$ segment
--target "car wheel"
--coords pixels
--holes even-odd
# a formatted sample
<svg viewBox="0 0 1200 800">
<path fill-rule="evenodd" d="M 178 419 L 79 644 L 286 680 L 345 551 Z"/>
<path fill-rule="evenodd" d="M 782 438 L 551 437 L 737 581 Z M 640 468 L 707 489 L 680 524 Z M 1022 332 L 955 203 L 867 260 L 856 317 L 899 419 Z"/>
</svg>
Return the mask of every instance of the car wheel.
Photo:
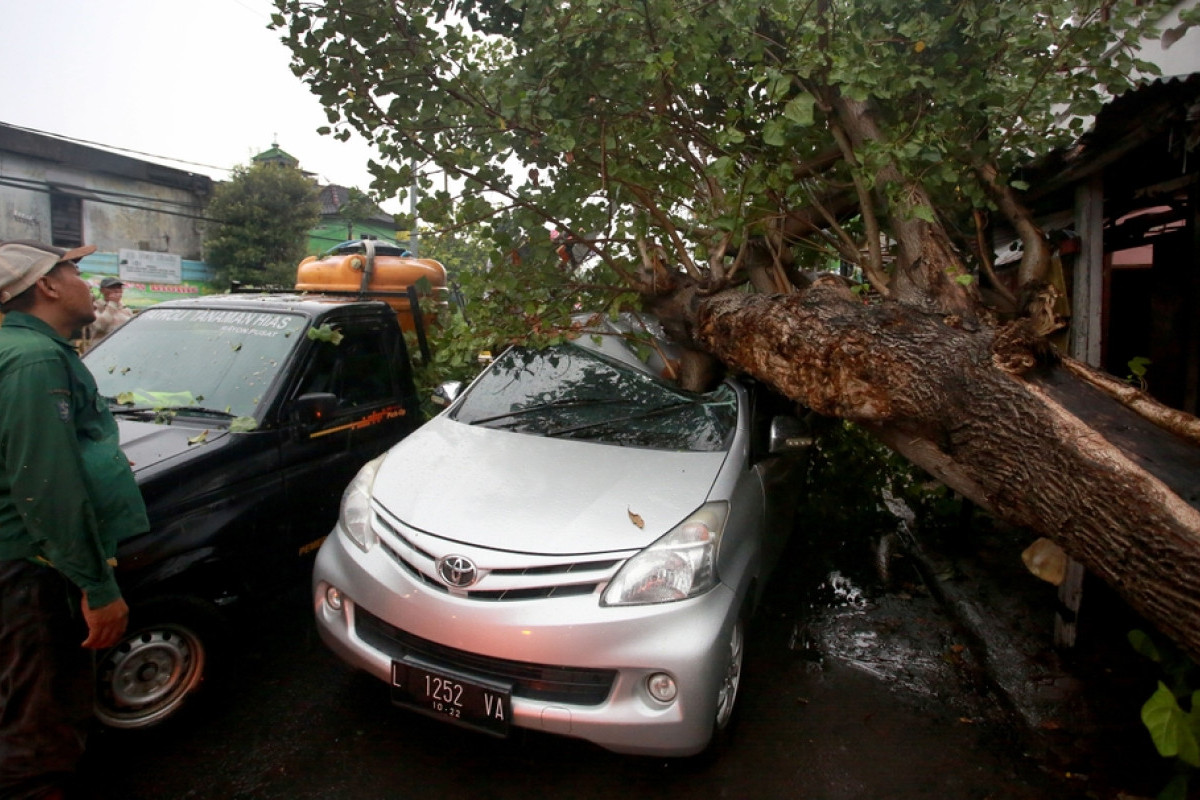
<svg viewBox="0 0 1200 800">
<path fill-rule="evenodd" d="M 745 615 L 739 615 L 731 631 L 726 653 L 726 663 L 721 682 L 718 688 L 714 727 L 715 733 L 726 729 L 732 719 L 741 679 L 744 656 L 745 632 Z"/>
<path fill-rule="evenodd" d="M 214 623 L 212 614 L 197 602 L 161 607 L 135 615 L 128 631 L 120 643 L 103 653 L 97 661 L 95 715 L 106 726 L 121 729 L 141 729 L 156 726 L 177 714 L 192 694 L 199 689 L 208 672 Z"/>
</svg>

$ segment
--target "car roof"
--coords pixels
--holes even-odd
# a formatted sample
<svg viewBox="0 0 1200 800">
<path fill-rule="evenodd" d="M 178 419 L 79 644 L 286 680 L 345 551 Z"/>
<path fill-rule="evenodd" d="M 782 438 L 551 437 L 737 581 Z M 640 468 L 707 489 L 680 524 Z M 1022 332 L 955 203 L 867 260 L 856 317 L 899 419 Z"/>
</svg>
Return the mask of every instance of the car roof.
<svg viewBox="0 0 1200 800">
<path fill-rule="evenodd" d="M 151 306 L 146 310 L 168 308 L 198 308 L 219 310 L 257 312 L 280 312 L 297 313 L 310 318 L 320 317 L 340 308 L 351 306 L 389 313 L 393 313 L 385 302 L 379 300 L 361 299 L 353 297 L 303 293 L 244 293 L 236 292 L 227 294 L 217 294 L 167 301 Z"/>
<path fill-rule="evenodd" d="M 678 359 L 680 355 L 680 348 L 666 336 L 659 321 L 651 315 L 623 313 L 614 317 L 602 314 L 573 314 L 573 321 L 583 326 L 580 336 L 573 341 L 575 345 L 598 352 L 638 370 L 661 377 L 667 366 L 663 358 Z M 647 337 L 655 342 L 655 348 L 644 348 L 645 352 L 641 352 L 630 340 L 631 336 Z"/>
</svg>

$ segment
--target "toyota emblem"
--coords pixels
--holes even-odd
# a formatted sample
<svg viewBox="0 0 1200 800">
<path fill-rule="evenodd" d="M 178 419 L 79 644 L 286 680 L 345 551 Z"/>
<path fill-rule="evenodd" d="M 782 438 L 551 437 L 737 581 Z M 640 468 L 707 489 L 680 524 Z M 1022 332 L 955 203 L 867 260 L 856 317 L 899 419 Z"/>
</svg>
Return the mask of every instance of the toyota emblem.
<svg viewBox="0 0 1200 800">
<path fill-rule="evenodd" d="M 438 559 L 436 563 L 436 569 L 439 576 L 444 583 L 451 587 L 460 588 L 466 588 L 475 583 L 479 577 L 477 568 L 471 560 L 463 556 L 457 555 L 448 555 Z"/>
</svg>

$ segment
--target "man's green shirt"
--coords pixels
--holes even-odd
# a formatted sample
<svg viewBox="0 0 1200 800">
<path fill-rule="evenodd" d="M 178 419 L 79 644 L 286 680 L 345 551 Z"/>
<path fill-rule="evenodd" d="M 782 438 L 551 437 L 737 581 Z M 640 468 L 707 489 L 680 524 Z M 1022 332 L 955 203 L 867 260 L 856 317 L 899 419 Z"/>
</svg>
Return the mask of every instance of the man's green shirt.
<svg viewBox="0 0 1200 800">
<path fill-rule="evenodd" d="M 118 540 L 148 530 L 145 506 L 128 462 L 119 446 L 118 428 L 92 377 L 72 346 L 41 319 L 19 312 L 7 313 L 0 331 L 0 559 L 44 558 L 87 593 L 90 607 L 97 608 L 121 597 L 108 559 L 114 556 Z"/>
</svg>

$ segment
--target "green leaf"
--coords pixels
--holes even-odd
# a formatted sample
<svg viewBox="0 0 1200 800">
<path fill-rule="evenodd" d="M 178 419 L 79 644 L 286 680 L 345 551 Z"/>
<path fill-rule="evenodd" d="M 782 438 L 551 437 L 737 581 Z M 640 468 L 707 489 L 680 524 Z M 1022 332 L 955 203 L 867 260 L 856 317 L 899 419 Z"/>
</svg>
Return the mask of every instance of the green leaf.
<svg viewBox="0 0 1200 800">
<path fill-rule="evenodd" d="M 714 161 L 710 168 L 714 175 L 723 180 L 728 180 L 733 176 L 734 172 L 735 163 L 733 159 L 727 156 L 722 156 Z"/>
<path fill-rule="evenodd" d="M 1143 356 L 1137 356 L 1130 360 L 1127 365 L 1132 375 L 1139 378 L 1145 378 L 1148 367 L 1153 363 L 1151 359 Z"/>
<path fill-rule="evenodd" d="M 812 125 L 814 121 L 815 98 L 806 92 L 791 98 L 785 106 L 783 113 L 786 118 L 801 126 L 807 127 Z"/>
<path fill-rule="evenodd" d="M 769 78 L 767 86 L 768 96 L 772 101 L 777 101 L 782 99 L 791 88 L 791 80 L 789 76 L 782 74 L 775 70 L 771 70 L 772 75 Z"/>
<path fill-rule="evenodd" d="M 339 345 L 344 337 L 340 330 L 333 328 L 327 323 L 317 327 L 310 327 L 307 332 L 307 337 L 311 340 L 331 343 L 335 346 Z"/>
<path fill-rule="evenodd" d="M 1162 663 L 1163 657 L 1153 639 L 1144 631 L 1137 629 L 1130 631 L 1127 635 L 1128 640 L 1135 651 L 1156 663 Z"/>
<path fill-rule="evenodd" d="M 235 418 L 230 422 L 230 432 L 247 432 L 255 430 L 258 424 L 254 417 L 244 416 L 235 417 Z"/>
<path fill-rule="evenodd" d="M 1189 800 L 1188 790 L 1189 784 L 1189 776 L 1186 774 L 1176 774 L 1159 793 L 1156 797 L 1156 800 Z"/>
<path fill-rule="evenodd" d="M 1142 708 L 1141 717 L 1160 755 L 1167 757 L 1177 757 L 1189 765 L 1200 767 L 1200 747 L 1187 715 L 1181 709 L 1175 697 L 1165 684 L 1159 681 L 1158 688 Z"/>
<path fill-rule="evenodd" d="M 763 131 L 763 140 L 765 144 L 776 147 L 783 147 L 786 143 L 786 136 L 787 122 L 782 118 L 776 118 L 768 121 L 764 126 Z"/>
</svg>

